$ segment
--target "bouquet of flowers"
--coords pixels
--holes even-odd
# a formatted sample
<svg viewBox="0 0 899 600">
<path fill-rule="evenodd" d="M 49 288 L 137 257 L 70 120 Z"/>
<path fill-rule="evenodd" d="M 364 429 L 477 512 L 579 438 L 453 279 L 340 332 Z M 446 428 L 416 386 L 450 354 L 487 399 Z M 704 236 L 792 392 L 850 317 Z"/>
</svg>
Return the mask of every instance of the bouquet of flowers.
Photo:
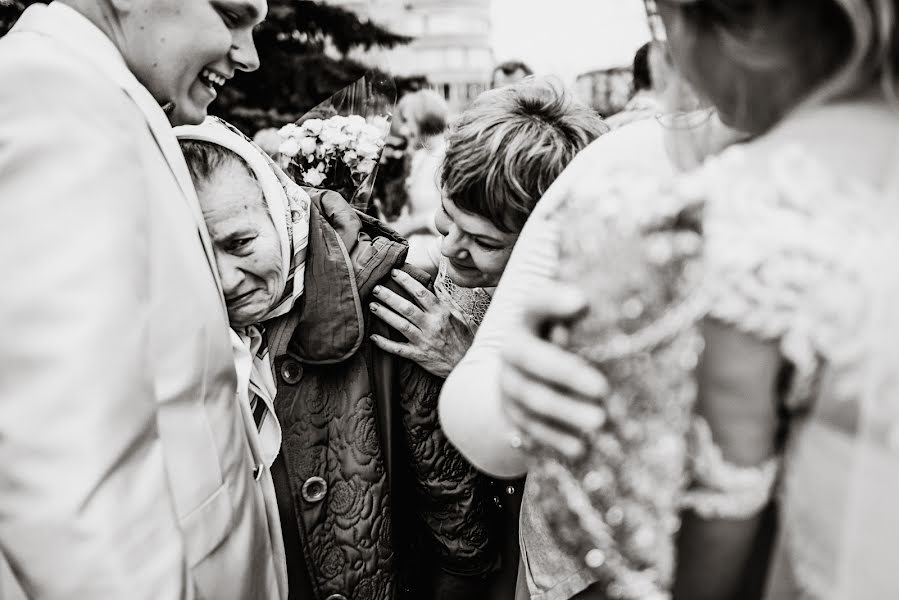
<svg viewBox="0 0 899 600">
<path fill-rule="evenodd" d="M 680 498 L 688 482 L 688 440 L 696 391 L 694 372 L 703 345 L 697 326 L 707 304 L 700 293 L 702 241 L 691 209 L 679 195 L 646 185 L 645 197 L 633 197 L 635 187 L 616 185 L 610 176 L 607 189 L 597 190 L 597 196 L 569 203 L 560 214 L 567 234 L 562 241 L 560 278 L 579 286 L 589 298 L 589 313 L 562 335 L 568 346 L 596 365 L 608 379 L 611 391 L 604 404 L 607 420 L 590 440 L 591 450 L 582 461 L 572 462 L 546 448 L 537 448 L 535 462 L 529 470 L 530 483 L 537 486 L 537 500 L 561 546 L 593 569 L 607 599 L 668 599 L 674 571 L 674 535 L 679 526 Z M 625 199 L 622 189 L 632 190 Z"/>
<path fill-rule="evenodd" d="M 313 187 L 321 187 L 327 183 L 334 183 L 337 176 L 334 168 L 340 163 L 347 169 L 354 183 L 360 184 L 376 170 L 384 144 L 384 130 L 390 127 L 385 117 L 377 117 L 370 123 L 358 115 L 348 116 L 336 115 L 327 119 L 309 119 L 300 125 L 289 124 L 281 128 L 279 132 L 283 140 L 280 146 L 280 154 L 291 159 L 301 172 L 301 181 Z"/>
<path fill-rule="evenodd" d="M 336 191 L 356 207 L 364 211 L 368 206 L 374 181 L 388 134 L 396 95 L 393 80 L 368 74 L 354 83 L 339 91 L 307 113 L 295 123 L 287 124 L 279 130 L 281 141 L 279 150 L 282 157 L 289 161 L 288 170 L 297 182 L 310 186 Z"/>
</svg>

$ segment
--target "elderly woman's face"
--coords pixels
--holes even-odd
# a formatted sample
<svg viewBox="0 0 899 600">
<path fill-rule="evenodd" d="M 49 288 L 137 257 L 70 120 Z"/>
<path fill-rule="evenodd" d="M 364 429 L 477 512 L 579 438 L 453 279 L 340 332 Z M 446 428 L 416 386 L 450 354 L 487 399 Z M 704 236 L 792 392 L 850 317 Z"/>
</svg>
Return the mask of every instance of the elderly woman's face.
<svg viewBox="0 0 899 600">
<path fill-rule="evenodd" d="M 231 326 L 242 327 L 259 322 L 284 294 L 287 274 L 283 272 L 280 240 L 263 199 L 261 188 L 243 165 L 230 159 L 214 172 L 206 182 L 198 186 L 198 196 L 213 245 L 217 266 L 221 278 Z"/>
<path fill-rule="evenodd" d="M 451 200 L 444 198 L 435 220 L 435 224 L 442 237 L 441 252 L 448 260 L 448 274 L 455 284 L 464 287 L 496 287 L 507 264 L 518 235 L 506 233 L 500 230 L 490 221 L 484 217 L 460 210 Z"/>
</svg>

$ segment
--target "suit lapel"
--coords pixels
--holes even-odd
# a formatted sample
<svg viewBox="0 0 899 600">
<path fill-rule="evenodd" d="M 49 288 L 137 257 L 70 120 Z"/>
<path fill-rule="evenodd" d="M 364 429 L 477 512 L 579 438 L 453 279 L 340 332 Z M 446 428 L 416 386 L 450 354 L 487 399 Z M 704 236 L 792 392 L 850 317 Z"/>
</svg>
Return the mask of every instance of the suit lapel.
<svg viewBox="0 0 899 600">
<path fill-rule="evenodd" d="M 12 32 L 30 32 L 48 36 L 67 46 L 71 52 L 78 55 L 93 65 L 123 89 L 141 110 L 152 134 L 181 190 L 183 199 L 187 204 L 194 218 L 198 234 L 217 287 L 222 308 L 226 310 L 221 283 L 217 269 L 211 243 L 193 183 L 183 156 L 168 120 L 161 108 L 149 92 L 135 77 L 128 68 L 121 54 L 105 34 L 84 17 L 68 6 L 55 2 L 49 5 L 34 5 L 25 10 Z"/>
<path fill-rule="evenodd" d="M 218 289 L 221 302 L 225 306 L 222 291 L 222 286 L 216 264 L 211 242 L 194 186 L 179 145 L 172 131 L 171 125 L 159 105 L 146 89 L 135 80 L 133 86 L 122 86 L 125 90 L 143 112 L 153 135 L 182 192 L 182 196 L 194 217 L 201 242 Z"/>
</svg>

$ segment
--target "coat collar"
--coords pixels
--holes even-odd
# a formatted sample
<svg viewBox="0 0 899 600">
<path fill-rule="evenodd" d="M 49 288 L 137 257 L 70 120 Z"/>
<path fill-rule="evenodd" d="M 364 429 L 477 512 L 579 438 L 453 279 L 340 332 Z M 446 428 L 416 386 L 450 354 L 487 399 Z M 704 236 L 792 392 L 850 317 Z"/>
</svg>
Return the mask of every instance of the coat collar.
<svg viewBox="0 0 899 600">
<path fill-rule="evenodd" d="M 26 9 L 14 27 L 12 32 L 29 32 L 46 36 L 64 45 L 71 53 L 79 56 L 122 88 L 142 112 L 152 134 L 182 192 L 183 198 L 193 215 L 205 254 L 218 289 L 222 311 L 225 307 L 219 275 L 217 270 L 212 246 L 193 184 L 184 158 L 167 117 L 155 99 L 129 69 L 121 53 L 108 36 L 75 9 L 59 2 L 53 2 L 49 5 L 35 4 Z"/>
<path fill-rule="evenodd" d="M 311 200 L 309 243 L 307 252 L 304 295 L 289 314 L 266 323 L 270 348 L 275 357 L 288 353 L 309 364 L 331 364 L 344 361 L 358 350 L 364 340 L 366 317 L 364 305 L 375 286 L 395 268 L 400 268 L 405 261 L 408 245 L 404 240 L 374 219 L 355 210 L 337 193 L 320 190 L 308 190 Z"/>
</svg>

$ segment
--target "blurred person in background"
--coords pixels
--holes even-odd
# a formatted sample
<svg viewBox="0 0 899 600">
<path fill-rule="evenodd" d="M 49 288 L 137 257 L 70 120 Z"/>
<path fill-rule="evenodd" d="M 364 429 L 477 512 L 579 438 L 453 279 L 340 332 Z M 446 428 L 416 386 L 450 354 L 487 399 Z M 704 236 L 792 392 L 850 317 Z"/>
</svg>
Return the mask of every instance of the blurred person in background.
<svg viewBox="0 0 899 600">
<path fill-rule="evenodd" d="M 670 69 L 664 57 L 665 51 L 661 42 L 651 41 L 646 43 L 638 49 L 634 57 L 632 70 L 633 76 L 633 95 L 623 110 L 607 119 L 608 124 L 614 129 L 637 120 L 654 117 L 663 110 L 661 95 L 667 87 Z"/>
<path fill-rule="evenodd" d="M 398 116 L 391 120 L 390 130 L 381 156 L 380 163 L 374 189 L 374 202 L 377 209 L 379 219 L 386 222 L 395 221 L 400 215 L 407 202 L 407 194 L 405 186 L 409 171 L 410 158 L 407 152 L 409 141 L 403 132 L 404 128 Z"/>
<path fill-rule="evenodd" d="M 532 69 L 524 63 L 520 61 L 506 61 L 496 66 L 492 72 L 490 86 L 492 89 L 516 83 L 529 76 L 533 75 Z"/>
<path fill-rule="evenodd" d="M 417 258 L 437 235 L 433 217 L 440 207 L 441 191 L 439 181 L 439 172 L 446 146 L 445 133 L 449 116 L 449 110 L 446 101 L 435 91 L 428 89 L 414 92 L 403 97 L 396 108 L 401 124 L 401 131 L 408 140 L 408 151 L 410 158 L 410 171 L 405 183 L 407 202 L 398 219 L 390 224 L 402 237 L 408 238 L 412 263 L 419 262 Z"/>
<path fill-rule="evenodd" d="M 284 167 L 279 148 L 282 140 L 277 128 L 271 127 L 259 130 L 253 137 L 253 141 L 269 155 L 279 166 Z"/>
</svg>

